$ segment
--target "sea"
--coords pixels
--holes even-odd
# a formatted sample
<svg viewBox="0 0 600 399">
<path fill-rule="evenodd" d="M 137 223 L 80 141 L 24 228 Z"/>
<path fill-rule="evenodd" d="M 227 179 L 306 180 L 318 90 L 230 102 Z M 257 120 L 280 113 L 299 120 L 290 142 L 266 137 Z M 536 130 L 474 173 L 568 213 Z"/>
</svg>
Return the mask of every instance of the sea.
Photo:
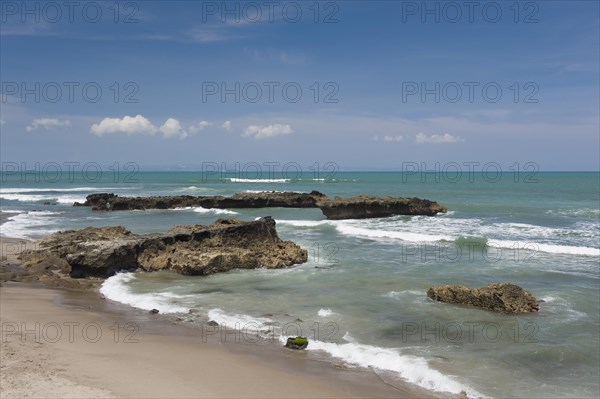
<svg viewBox="0 0 600 399">
<path fill-rule="evenodd" d="M 596 172 L 522 172 L 451 174 L 436 172 L 337 172 L 326 176 L 282 177 L 223 177 L 190 171 L 182 172 L 138 172 L 133 176 L 75 174 L 54 180 L 13 173 L 3 173 L 0 191 L 1 235 L 33 239 L 62 230 L 121 225 L 136 233 L 164 232 L 176 224 L 209 224 L 219 218 L 236 218 L 248 221 L 272 215 L 280 238 L 296 242 L 309 252 L 308 262 L 284 269 L 235 270 L 210 276 L 182 276 L 169 271 L 120 273 L 104 281 L 101 291 L 108 299 L 146 310 L 154 309 L 199 325 L 211 320 L 241 332 L 240 337 L 251 342 L 257 335 L 277 346 L 289 336 L 303 335 L 309 339 L 308 355 L 350 367 L 371 369 L 387 381 L 408 382 L 440 394 L 465 392 L 469 397 L 514 398 L 600 397 L 600 174 Z M 329 196 L 347 197 L 356 195 L 418 197 L 436 201 L 448 207 L 448 213 L 435 216 L 400 216 L 361 220 L 329 221 L 316 209 L 189 209 L 101 212 L 71 205 L 92 193 L 111 192 L 123 196 L 178 195 L 230 195 L 237 192 L 282 191 L 310 192 L 315 189 Z M 496 282 L 512 282 L 529 291 L 541 301 L 539 313 L 510 315 L 432 301 L 425 295 L 430 286 L 452 284 L 480 287 Z"/>
</svg>

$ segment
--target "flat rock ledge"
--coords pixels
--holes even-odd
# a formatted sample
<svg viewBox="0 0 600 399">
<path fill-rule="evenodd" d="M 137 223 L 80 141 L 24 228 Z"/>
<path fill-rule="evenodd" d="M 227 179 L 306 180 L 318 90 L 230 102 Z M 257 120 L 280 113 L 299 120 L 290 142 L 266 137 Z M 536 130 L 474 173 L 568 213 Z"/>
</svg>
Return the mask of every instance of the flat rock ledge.
<svg viewBox="0 0 600 399">
<path fill-rule="evenodd" d="M 481 288 L 469 288 L 457 285 L 433 286 L 427 292 L 427 296 L 433 300 L 450 303 L 468 305 L 499 312 L 514 314 L 537 312 L 539 309 L 539 302 L 533 295 L 522 288 L 511 283 L 495 283 Z"/>
<path fill-rule="evenodd" d="M 112 193 L 101 193 L 88 195 L 84 203 L 75 202 L 73 206 L 87 206 L 97 211 L 168 209 L 192 207 L 231 209 L 279 207 L 292 208 L 319 208 L 328 219 L 338 220 L 343 219 L 357 219 L 383 217 L 398 215 L 425 215 L 430 216 L 447 212 L 447 207 L 430 200 L 415 198 L 374 197 L 360 196 L 349 198 L 330 198 L 316 190 L 309 193 L 283 192 L 272 192 L 238 193 L 230 197 L 216 196 L 160 196 L 138 197 L 120 197 Z"/>
<path fill-rule="evenodd" d="M 81 230 L 60 232 L 49 235 L 38 242 L 38 251 L 25 251 L 19 256 L 24 268 L 68 270 L 71 278 L 99 277 L 107 278 L 122 270 L 130 271 L 140 269 L 147 271 L 172 270 L 184 275 L 207 275 L 236 269 L 281 268 L 307 262 L 307 251 L 290 241 L 281 240 L 278 236 L 275 227 L 275 221 L 270 217 L 265 217 L 255 221 L 245 222 L 235 219 L 220 219 L 210 225 L 177 225 L 167 233 L 139 235 L 133 233 L 121 226 L 97 228 L 89 227 Z"/>
</svg>

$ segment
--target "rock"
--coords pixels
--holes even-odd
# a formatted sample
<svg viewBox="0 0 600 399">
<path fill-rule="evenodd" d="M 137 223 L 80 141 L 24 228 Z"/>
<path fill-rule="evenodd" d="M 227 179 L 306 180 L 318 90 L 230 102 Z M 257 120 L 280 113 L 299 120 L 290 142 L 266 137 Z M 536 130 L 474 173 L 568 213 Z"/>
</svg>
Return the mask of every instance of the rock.
<svg viewBox="0 0 600 399">
<path fill-rule="evenodd" d="M 282 268 L 307 261 L 307 251 L 290 241 L 283 241 L 278 237 L 275 227 L 275 221 L 270 217 L 265 217 L 255 221 L 245 222 L 234 219 L 220 219 L 208 226 L 176 226 L 166 233 L 141 235 L 134 234 L 122 227 L 87 228 L 77 231 L 58 232 L 50 235 L 40 241 L 38 251 L 27 251 L 21 254 L 22 264 L 39 269 L 46 266 L 58 267 L 73 278 L 96 277 L 107 278 L 122 270 L 135 270 L 139 268 L 148 271 L 169 269 L 185 275 L 207 275 L 242 268 Z"/>
<path fill-rule="evenodd" d="M 158 314 L 159 312 L 159 310 L 157 309 L 153 309 L 148 312 L 151 314 Z"/>
<path fill-rule="evenodd" d="M 209 320 L 211 321 L 208 321 L 207 325 L 213 327 L 218 327 L 219 325 L 219 323 L 213 320 Z"/>
<path fill-rule="evenodd" d="M 457 285 L 435 286 L 430 288 L 427 293 L 428 297 L 434 300 L 450 303 L 469 305 L 495 311 L 513 314 L 535 312 L 539 310 L 539 301 L 531 294 L 520 287 L 511 283 L 495 283 L 482 288 L 469 288 Z"/>
<path fill-rule="evenodd" d="M 92 194 L 87 196 L 84 203 L 74 203 L 75 206 L 91 206 L 93 210 L 102 210 L 111 211 L 115 210 L 152 209 L 167 209 L 187 207 L 220 208 L 258 208 L 273 207 L 312 208 L 316 207 L 316 201 L 325 195 L 315 191 L 308 193 L 282 192 L 273 192 L 243 193 L 237 193 L 230 197 L 216 196 L 191 196 L 187 195 L 177 196 L 122 197 L 109 193 Z"/>
<path fill-rule="evenodd" d="M 289 337 L 286 342 L 285 347 L 292 349 L 298 350 L 302 350 L 306 348 L 308 345 L 308 339 L 305 337 L 296 336 L 298 337 Z"/>
<path fill-rule="evenodd" d="M 443 213 L 447 212 L 447 207 L 432 201 L 416 198 L 396 198 L 388 197 L 382 198 L 363 196 L 348 198 L 341 198 L 337 197 L 334 199 L 324 198 L 317 202 L 317 205 L 328 219 L 338 220 L 343 219 L 356 219 L 386 217 L 394 215 L 421 215 L 432 216 L 438 213 Z"/>
<path fill-rule="evenodd" d="M 168 209 L 184 207 L 224 208 L 256 208 L 275 207 L 298 208 L 319 208 L 328 219 L 356 219 L 382 217 L 397 215 L 425 215 L 432 216 L 438 213 L 447 212 L 447 207 L 432 201 L 416 198 L 399 198 L 387 197 L 383 198 L 362 196 L 347 198 L 337 198 L 331 199 L 316 190 L 309 193 L 283 192 L 272 192 L 238 193 L 230 197 L 216 196 L 187 196 L 120 197 L 111 193 L 92 194 L 87 196 L 84 203 L 74 203 L 75 206 L 91 206 L 92 210 L 103 211 L 159 209 Z"/>
</svg>

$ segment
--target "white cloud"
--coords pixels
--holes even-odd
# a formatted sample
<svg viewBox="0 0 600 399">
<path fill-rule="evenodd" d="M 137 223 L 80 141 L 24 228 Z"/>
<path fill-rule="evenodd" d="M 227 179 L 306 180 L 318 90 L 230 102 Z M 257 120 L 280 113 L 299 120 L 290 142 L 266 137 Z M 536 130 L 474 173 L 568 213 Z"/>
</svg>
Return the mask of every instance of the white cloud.
<svg viewBox="0 0 600 399">
<path fill-rule="evenodd" d="M 228 120 L 221 125 L 221 128 L 226 129 L 224 130 L 230 131 L 232 127 L 232 122 Z"/>
<path fill-rule="evenodd" d="M 141 115 L 137 115 L 134 117 L 126 116 L 121 119 L 117 118 L 105 118 L 98 124 L 93 124 L 91 128 L 91 132 L 99 136 L 102 136 L 106 134 L 123 133 L 130 135 L 133 134 L 147 134 L 152 135 L 157 132 L 157 128 L 146 118 Z"/>
<path fill-rule="evenodd" d="M 26 129 L 29 132 L 36 130 L 41 127 L 48 129 L 53 127 L 57 127 L 70 126 L 70 121 L 68 120 L 61 121 L 61 120 L 54 118 L 42 118 L 40 119 L 34 119 L 31 125 L 27 126 Z"/>
<path fill-rule="evenodd" d="M 205 129 L 206 127 L 211 126 L 214 124 L 205 120 L 201 121 L 195 125 L 190 126 L 189 131 L 193 134 L 197 133 Z"/>
<path fill-rule="evenodd" d="M 252 137 L 255 139 L 263 139 L 277 136 L 282 135 L 290 135 L 293 131 L 290 125 L 274 124 L 272 125 L 263 126 L 261 125 L 250 125 L 244 129 L 243 137 Z"/>
<path fill-rule="evenodd" d="M 423 144 L 428 143 L 435 144 L 446 143 L 463 142 L 464 140 L 462 138 L 450 135 L 451 134 L 446 133 L 443 135 L 439 135 L 435 134 L 430 136 L 428 136 L 423 133 L 418 133 L 415 138 L 416 144 Z"/>
<path fill-rule="evenodd" d="M 403 140 L 403 136 L 399 135 L 393 136 L 387 135 L 383 137 L 383 140 L 387 142 L 399 142 Z"/>
<path fill-rule="evenodd" d="M 177 119 L 171 118 L 167 119 L 163 125 L 158 128 L 148 119 L 141 115 L 137 115 L 134 117 L 130 116 L 126 116 L 122 118 L 105 118 L 100 122 L 91 126 L 90 131 L 94 134 L 101 136 L 108 134 L 114 134 L 118 133 L 130 135 L 135 134 L 140 134 L 153 135 L 157 133 L 162 133 L 165 138 L 180 137 L 182 140 L 188 136 L 187 131 L 182 128 L 181 124 Z"/>
<path fill-rule="evenodd" d="M 181 126 L 180 122 L 173 118 L 169 118 L 158 130 L 163 134 L 165 138 L 170 138 L 178 136 L 182 139 L 184 139 L 189 135 Z"/>
</svg>

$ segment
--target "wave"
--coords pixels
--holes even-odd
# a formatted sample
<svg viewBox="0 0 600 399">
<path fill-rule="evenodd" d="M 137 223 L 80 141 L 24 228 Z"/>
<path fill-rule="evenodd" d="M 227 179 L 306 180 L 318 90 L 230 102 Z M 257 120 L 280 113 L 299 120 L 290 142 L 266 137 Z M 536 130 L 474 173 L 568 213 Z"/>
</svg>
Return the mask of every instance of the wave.
<svg viewBox="0 0 600 399">
<path fill-rule="evenodd" d="M 401 231 L 384 230 L 376 229 L 371 229 L 359 227 L 355 227 L 344 223 L 340 223 L 336 225 L 336 229 L 341 233 L 346 235 L 371 238 L 375 239 L 379 238 L 388 239 L 398 239 L 403 241 L 416 242 L 452 241 L 454 238 L 449 236 L 441 235 L 433 235 Z"/>
<path fill-rule="evenodd" d="M 233 215 L 236 214 L 240 214 L 237 212 L 225 209 L 210 208 L 210 209 L 205 208 L 201 207 L 196 207 L 192 209 L 195 211 L 193 212 L 204 214 L 211 214 L 215 215 L 224 214 L 229 214 Z"/>
<path fill-rule="evenodd" d="M 520 250 L 526 250 L 556 254 L 564 254 L 590 256 L 600 256 L 600 249 L 594 247 L 558 244 L 539 242 L 539 238 L 545 239 L 558 235 L 558 229 L 549 228 L 541 226 L 513 223 L 507 223 L 494 226 L 481 226 L 473 232 L 483 233 L 500 231 L 518 237 L 514 240 L 496 239 L 483 236 L 473 236 L 438 234 L 424 234 L 407 230 L 406 223 L 397 226 L 405 230 L 390 230 L 377 228 L 384 225 L 381 220 L 370 222 L 362 222 L 368 227 L 357 227 L 351 222 L 339 222 L 334 224 L 339 233 L 355 237 L 362 237 L 380 241 L 398 240 L 419 243 L 444 242 L 452 242 L 460 246 L 490 247 Z M 434 232 L 442 232 L 446 226 L 437 226 L 429 229 L 426 223 L 414 223 L 407 228 L 412 229 L 417 228 Z M 456 233 L 462 224 L 455 226 L 444 230 L 450 233 Z M 302 221 L 295 225 L 312 227 L 308 221 Z M 529 240 L 525 236 L 530 234 L 535 236 Z M 591 233 L 587 233 L 586 237 L 592 238 Z"/>
<path fill-rule="evenodd" d="M 494 247 L 512 249 L 528 250 L 536 252 L 541 252 L 557 254 L 583 255 L 588 256 L 600 256 L 600 248 L 574 246 L 560 245 L 544 243 L 518 241 L 498 240 L 490 240 L 487 246 Z"/>
<path fill-rule="evenodd" d="M 57 223 L 61 220 L 55 217 L 65 212 L 39 211 L 25 211 L 14 216 L 8 217 L 6 222 L 0 226 L 2 234 L 9 237 L 28 239 L 36 238 L 48 234 L 53 233 L 59 230 Z"/>
<path fill-rule="evenodd" d="M 75 202 L 85 202 L 86 198 L 81 196 L 65 195 L 44 195 L 22 194 L 1 194 L 0 198 L 7 200 L 17 201 L 22 202 L 36 202 L 45 201 L 54 202 L 62 204 L 69 204 L 71 205 Z"/>
<path fill-rule="evenodd" d="M 326 317 L 331 316 L 334 312 L 330 309 L 323 309 L 323 308 L 319 310 L 317 314 L 318 314 L 319 317 Z"/>
<path fill-rule="evenodd" d="M 182 298 L 186 297 L 167 292 L 161 293 L 133 293 L 128 285 L 136 278 L 134 273 L 121 272 L 105 280 L 100 289 L 100 291 L 105 297 L 114 301 L 129 305 L 136 308 L 146 310 L 158 309 L 160 313 L 187 313 L 189 308 L 172 303 L 175 298 Z"/>
<path fill-rule="evenodd" d="M 44 192 L 57 192 L 55 193 L 64 192 L 90 192 L 104 190 L 119 190 L 123 188 L 116 188 L 106 187 L 102 188 L 94 187 L 88 187 L 66 188 L 60 188 L 54 187 L 56 188 L 0 188 L 0 194 L 30 193 L 37 192 L 43 193 Z"/>
<path fill-rule="evenodd" d="M 222 310 L 217 308 L 209 311 L 208 314 L 209 320 L 215 321 L 220 325 L 228 328 L 232 328 L 240 330 L 265 325 L 263 324 L 272 322 L 271 319 L 263 317 L 254 317 L 243 314 L 239 314 L 231 315 L 227 314 Z"/>
<path fill-rule="evenodd" d="M 254 179 L 234 178 L 227 179 L 231 182 L 240 183 L 287 183 L 291 181 L 293 179 Z"/>
<path fill-rule="evenodd" d="M 580 217 L 587 217 L 600 218 L 600 209 L 596 208 L 582 208 L 578 209 L 572 209 L 550 210 L 546 211 L 546 214 L 553 215 L 566 216 L 573 217 L 571 216 Z"/>
<path fill-rule="evenodd" d="M 275 223 L 280 224 L 289 225 L 297 227 L 314 227 L 329 224 L 334 224 L 333 222 L 326 220 L 317 221 L 307 220 L 281 220 L 277 219 Z"/>
<path fill-rule="evenodd" d="M 333 357 L 363 368 L 373 368 L 397 373 L 400 377 L 409 382 L 429 390 L 459 394 L 464 391 L 470 398 L 486 397 L 469 386 L 454 380 L 429 366 L 426 359 L 410 355 L 404 355 L 397 349 L 379 347 L 357 343 L 347 332 L 343 337 L 346 343 L 340 343 L 324 342 L 316 340 L 310 340 L 307 350 L 312 351 L 322 351 Z M 288 337 L 280 335 L 280 342 L 285 343 Z"/>
</svg>

